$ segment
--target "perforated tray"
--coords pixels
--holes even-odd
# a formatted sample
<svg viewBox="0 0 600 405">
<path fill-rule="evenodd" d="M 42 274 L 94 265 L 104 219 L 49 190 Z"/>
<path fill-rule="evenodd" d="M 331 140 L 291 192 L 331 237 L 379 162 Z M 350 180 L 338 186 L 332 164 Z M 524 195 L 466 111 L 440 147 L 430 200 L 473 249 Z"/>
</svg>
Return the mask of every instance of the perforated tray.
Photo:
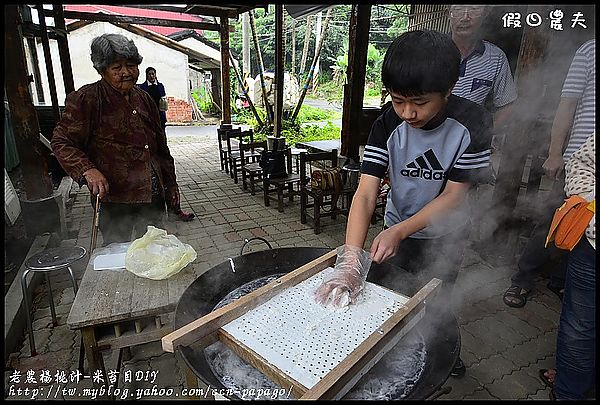
<svg viewBox="0 0 600 405">
<path fill-rule="evenodd" d="M 367 283 L 357 303 L 340 310 L 325 308 L 314 301 L 314 292 L 321 283 L 323 277 L 334 270 L 330 267 L 286 290 L 221 328 L 259 355 L 269 363 L 309 389 L 314 385 L 345 358 L 406 302 L 409 298 L 371 283 Z"/>
</svg>

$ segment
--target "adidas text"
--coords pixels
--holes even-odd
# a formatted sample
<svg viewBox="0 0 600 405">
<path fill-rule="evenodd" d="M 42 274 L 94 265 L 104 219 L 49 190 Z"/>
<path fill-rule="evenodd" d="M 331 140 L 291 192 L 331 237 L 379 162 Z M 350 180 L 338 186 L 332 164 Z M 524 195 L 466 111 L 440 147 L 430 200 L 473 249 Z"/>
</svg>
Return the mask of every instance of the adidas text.
<svg viewBox="0 0 600 405">
<path fill-rule="evenodd" d="M 419 168 L 414 169 L 402 169 L 400 174 L 406 177 L 420 177 L 427 180 L 434 180 L 438 181 L 443 180 L 446 176 L 444 171 L 438 171 L 426 170 Z"/>
</svg>

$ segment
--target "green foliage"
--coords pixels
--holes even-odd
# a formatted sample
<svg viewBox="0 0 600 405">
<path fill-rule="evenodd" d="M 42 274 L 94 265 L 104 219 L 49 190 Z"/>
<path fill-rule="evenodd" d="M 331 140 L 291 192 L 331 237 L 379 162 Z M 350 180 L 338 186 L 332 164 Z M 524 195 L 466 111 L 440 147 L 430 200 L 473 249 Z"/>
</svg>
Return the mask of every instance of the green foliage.
<svg viewBox="0 0 600 405">
<path fill-rule="evenodd" d="M 315 95 L 317 98 L 324 99 L 328 101 L 339 101 L 343 99 L 343 83 L 339 84 L 334 81 L 331 81 L 327 83 L 320 84 Z"/>
<path fill-rule="evenodd" d="M 211 96 L 203 84 L 201 86 L 193 90 L 191 94 L 193 98 L 196 102 L 200 111 L 208 113 L 215 113 L 215 108 L 212 101 Z"/>
<path fill-rule="evenodd" d="M 396 18 L 392 19 L 392 25 L 387 28 L 387 35 L 393 39 L 394 39 L 403 33 L 407 31 L 408 27 L 408 18 L 407 16 L 409 12 L 409 5 L 401 5 L 400 9 L 403 14 L 401 14 Z"/>
<path fill-rule="evenodd" d="M 334 60 L 335 64 L 330 66 L 333 71 L 333 81 L 339 86 L 343 85 L 346 80 L 346 73 L 348 65 L 348 56 L 347 51 L 345 54 L 339 55 L 334 59 L 330 58 L 330 60 Z"/>
<path fill-rule="evenodd" d="M 384 56 L 384 52 L 379 51 L 373 44 L 368 44 L 367 56 L 366 79 L 367 83 L 368 82 L 380 83 L 381 79 L 381 68 L 383 61 Z"/>
<path fill-rule="evenodd" d="M 325 110 L 307 105 L 303 104 L 301 107 L 296 120 L 301 123 L 320 121 L 323 121 L 331 119 L 337 119 L 340 114 L 334 111 L 330 110 Z"/>
<path fill-rule="evenodd" d="M 329 110 L 324 110 L 306 105 L 302 105 L 296 120 L 292 123 L 287 117 L 282 120 L 282 128 L 281 135 L 285 138 L 288 145 L 294 145 L 298 142 L 306 141 L 335 139 L 339 139 L 341 129 L 329 121 L 323 126 L 315 124 L 305 124 L 311 122 L 331 120 L 341 118 L 341 114 L 337 112 Z M 255 131 L 255 140 L 260 141 L 265 140 L 267 135 L 272 135 L 272 128 L 260 128 L 255 117 L 249 109 L 244 109 L 237 114 L 237 122 L 243 124 L 251 126 Z M 261 108 L 256 109 L 263 122 L 266 122 L 266 112 Z"/>
</svg>

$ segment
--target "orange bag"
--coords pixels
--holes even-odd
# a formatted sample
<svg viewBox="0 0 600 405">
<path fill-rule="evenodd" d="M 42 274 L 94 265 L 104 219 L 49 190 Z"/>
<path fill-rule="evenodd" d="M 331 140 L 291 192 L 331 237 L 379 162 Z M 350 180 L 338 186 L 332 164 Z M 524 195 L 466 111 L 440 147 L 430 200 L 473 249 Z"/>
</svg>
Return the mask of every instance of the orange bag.
<svg viewBox="0 0 600 405">
<path fill-rule="evenodd" d="M 573 195 L 565 200 L 562 206 L 558 208 L 555 212 L 546 241 L 545 247 L 549 242 L 553 241 L 558 248 L 571 251 L 577 244 L 583 236 L 588 225 L 595 212 L 595 201 L 589 202 L 583 198 L 577 195 Z"/>
</svg>

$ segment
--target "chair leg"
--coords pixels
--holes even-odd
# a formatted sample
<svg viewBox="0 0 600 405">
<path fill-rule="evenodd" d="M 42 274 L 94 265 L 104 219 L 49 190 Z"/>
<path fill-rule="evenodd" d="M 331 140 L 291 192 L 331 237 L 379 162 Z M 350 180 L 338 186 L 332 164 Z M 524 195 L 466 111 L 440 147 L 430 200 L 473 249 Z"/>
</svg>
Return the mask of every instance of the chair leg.
<svg viewBox="0 0 600 405">
<path fill-rule="evenodd" d="M 269 194 L 269 185 L 267 182 L 263 182 L 264 199 L 264 203 L 266 207 L 269 207 L 270 203 L 269 198 L 268 192 Z"/>
<path fill-rule="evenodd" d="M 290 183 L 288 186 L 288 191 L 289 201 L 292 202 L 294 201 L 293 187 L 293 183 Z"/>
<path fill-rule="evenodd" d="M 246 174 L 245 170 L 242 169 L 241 173 L 242 185 L 243 190 L 246 191 L 248 188 L 246 182 Z"/>
<path fill-rule="evenodd" d="M 301 191 L 300 200 L 300 208 L 301 212 L 300 213 L 301 219 L 301 223 L 304 224 L 307 222 L 306 212 L 307 208 L 307 195 L 305 192 Z"/>
<path fill-rule="evenodd" d="M 278 209 L 279 212 L 284 212 L 283 207 L 283 185 L 278 185 L 277 188 Z"/>
<path fill-rule="evenodd" d="M 235 162 L 233 162 L 232 167 L 232 178 L 234 179 L 234 183 L 237 184 L 238 182 L 238 176 L 237 163 Z"/>
<path fill-rule="evenodd" d="M 320 208 L 323 202 L 323 200 L 322 196 L 319 196 L 314 198 L 314 233 L 319 235 L 320 231 Z"/>
<path fill-rule="evenodd" d="M 226 153 L 225 153 L 223 157 L 223 162 L 226 175 L 227 174 L 229 174 L 229 170 L 228 159 L 229 159 Z"/>
<path fill-rule="evenodd" d="M 249 176 L 250 185 L 251 195 L 255 195 L 255 188 L 254 177 L 254 173 L 250 173 Z"/>
</svg>

